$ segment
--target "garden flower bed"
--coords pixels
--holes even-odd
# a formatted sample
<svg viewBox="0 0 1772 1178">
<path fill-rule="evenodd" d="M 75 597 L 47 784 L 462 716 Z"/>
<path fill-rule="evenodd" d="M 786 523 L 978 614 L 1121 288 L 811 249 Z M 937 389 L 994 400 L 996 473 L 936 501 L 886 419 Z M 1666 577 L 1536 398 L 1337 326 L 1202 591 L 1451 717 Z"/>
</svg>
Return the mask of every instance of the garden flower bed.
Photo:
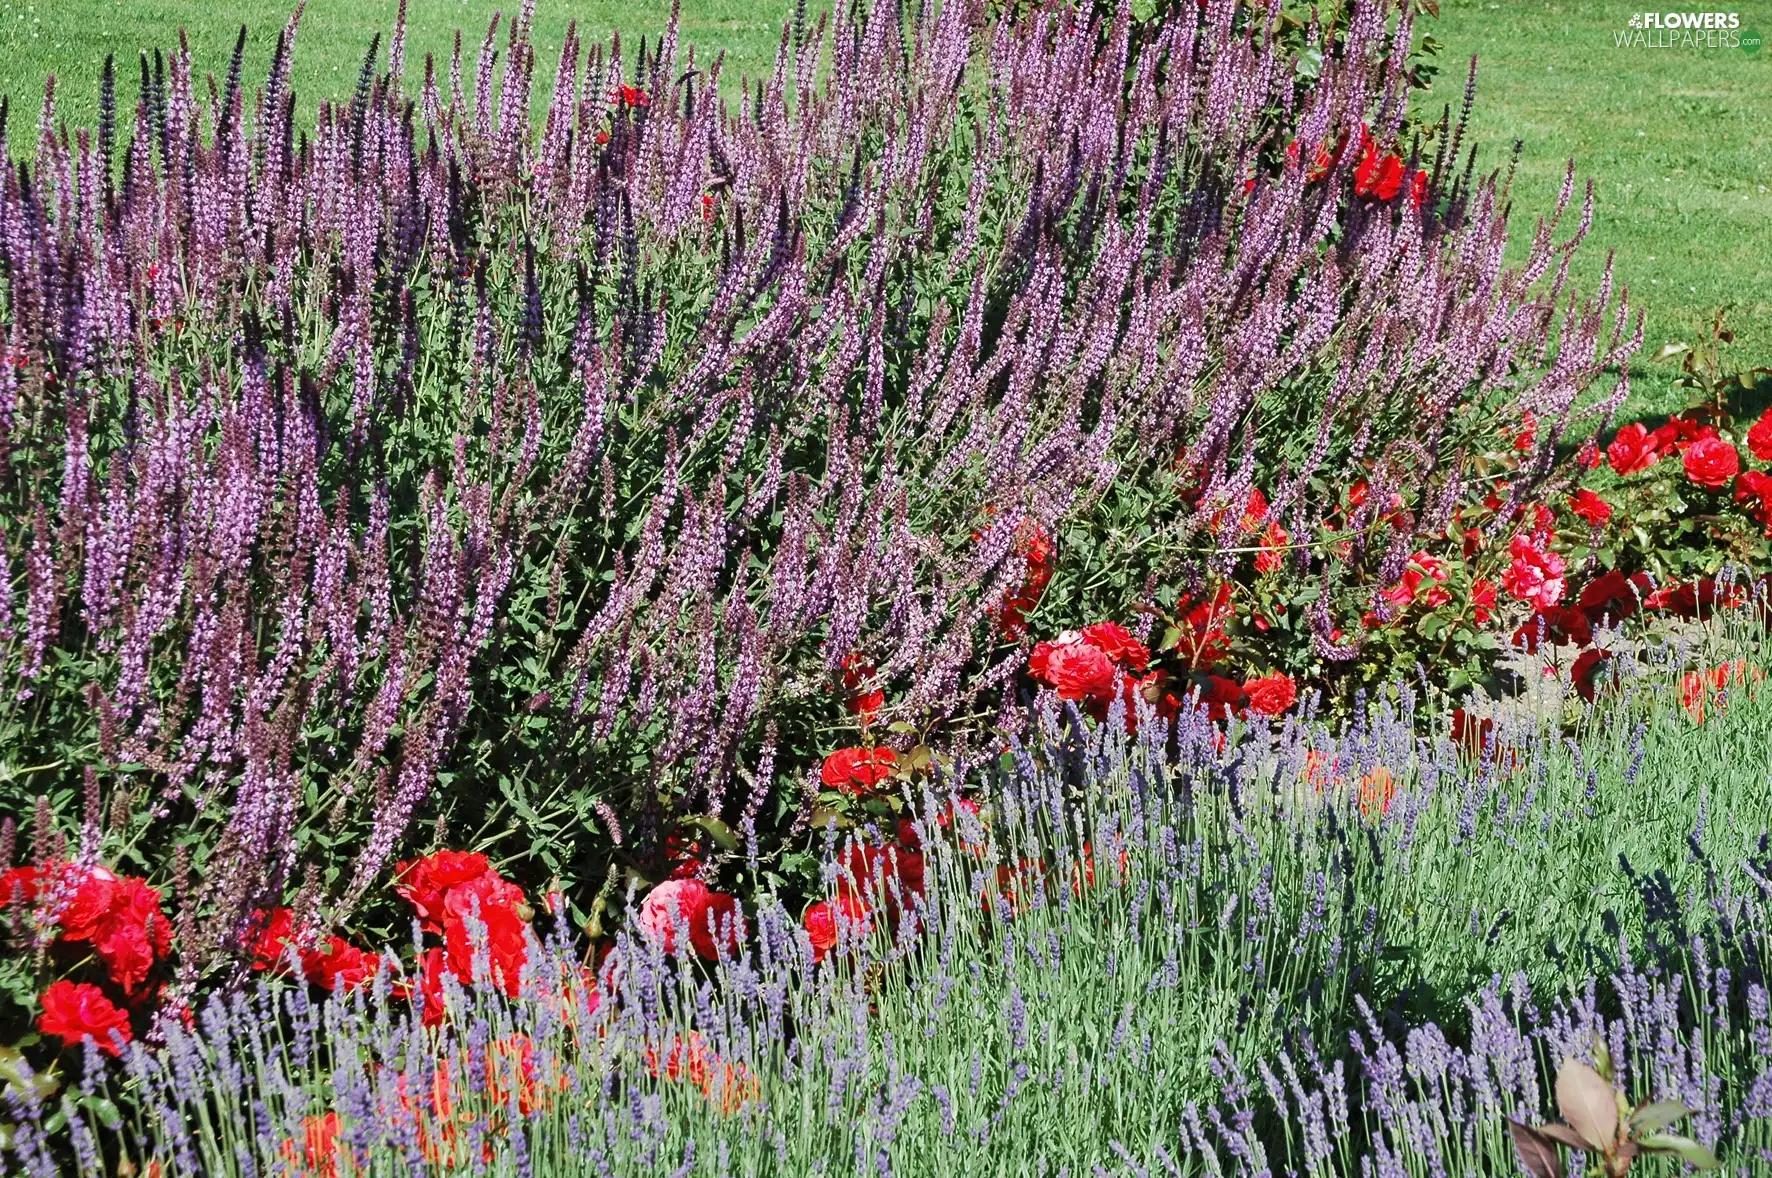
<svg viewBox="0 0 1772 1178">
<path fill-rule="evenodd" d="M 98 128 L 66 132 L 47 93 L 29 162 L 0 179 L 0 680 L 0 906 L 5 1166 L 90 1173 L 821 1172 L 827 1168 L 1021 1172 L 1347 1172 L 1507 1166 L 1568 1057 L 1628 1095 L 1680 1102 L 1698 1148 L 1745 1160 L 1763 1147 L 1759 889 L 1766 803 L 1757 739 L 1772 420 L 1751 411 L 1763 372 L 1718 372 L 1716 338 L 1685 357 L 1692 406 L 1662 423 L 1617 423 L 1642 325 L 1621 292 L 1567 286 L 1594 199 L 1575 212 L 1575 172 L 1510 269 L 1507 179 L 1478 169 L 1462 115 L 1421 116 L 1413 11 L 1371 6 L 1309 19 L 1219 0 L 1156 14 L 848 6 L 787 20 L 773 75 L 722 87 L 719 57 L 662 40 L 564 45 L 542 104 L 528 8 L 446 61 L 406 62 L 403 25 L 365 57 L 356 94 L 298 130 L 288 86 L 302 14 L 292 16 L 261 87 L 241 59 L 204 87 L 187 50 L 143 59 L 132 103 L 108 66 Z M 1518 685 L 1554 678 L 1554 708 Z"/>
</svg>

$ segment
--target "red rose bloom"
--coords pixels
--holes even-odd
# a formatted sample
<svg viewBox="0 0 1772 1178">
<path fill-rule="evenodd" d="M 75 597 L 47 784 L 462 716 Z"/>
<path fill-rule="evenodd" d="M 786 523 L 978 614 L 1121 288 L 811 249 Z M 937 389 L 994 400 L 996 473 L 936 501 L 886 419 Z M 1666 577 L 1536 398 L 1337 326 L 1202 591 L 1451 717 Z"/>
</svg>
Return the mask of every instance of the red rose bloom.
<svg viewBox="0 0 1772 1178">
<path fill-rule="evenodd" d="M 264 920 L 264 926 L 253 944 L 253 961 L 251 967 L 253 971 L 281 970 L 286 964 L 287 947 L 294 941 L 293 911 L 286 907 L 279 907 L 267 915 L 261 912 L 257 918 Z"/>
<path fill-rule="evenodd" d="M 1204 670 L 1216 665 L 1229 653 L 1230 643 L 1224 627 L 1231 617 L 1232 587 L 1228 582 L 1220 585 L 1211 598 L 1189 607 L 1189 599 L 1183 599 L 1176 608 L 1180 616 L 1178 630 L 1177 654 L 1190 667 Z"/>
<path fill-rule="evenodd" d="M 1115 664 L 1134 673 L 1142 674 L 1148 666 L 1149 650 L 1118 623 L 1113 621 L 1105 621 L 1085 627 L 1081 632 L 1082 639 L 1103 652 Z"/>
<path fill-rule="evenodd" d="M 1450 735 L 1455 744 L 1472 756 L 1481 754 L 1492 739 L 1495 726 L 1493 717 L 1474 718 L 1462 708 L 1455 708 L 1451 716 Z"/>
<path fill-rule="evenodd" d="M 1572 668 L 1571 677 L 1576 690 L 1586 701 L 1591 702 L 1595 699 L 1596 687 L 1595 679 L 1604 664 L 1610 660 L 1611 652 L 1601 649 L 1595 648 L 1584 651 L 1577 659 Z"/>
<path fill-rule="evenodd" d="M 1658 453 L 1683 453 L 1697 441 L 1716 438 L 1718 434 L 1714 426 L 1689 416 L 1680 415 L 1672 417 L 1650 435 Z"/>
<path fill-rule="evenodd" d="M 1632 423 L 1620 429 L 1606 449 L 1607 458 L 1614 471 L 1620 475 L 1630 475 L 1647 469 L 1657 461 L 1659 454 L 1645 427 L 1639 423 Z"/>
<path fill-rule="evenodd" d="M 851 747 L 834 751 L 825 758 L 821 768 L 820 779 L 827 787 L 855 795 L 870 792 L 889 776 L 896 761 L 896 752 L 888 747 Z"/>
<path fill-rule="evenodd" d="M 1740 472 L 1740 456 L 1734 446 L 1719 437 L 1711 437 L 1694 442 L 1686 449 L 1682 460 L 1686 475 L 1697 485 L 1714 491 L 1725 486 Z"/>
<path fill-rule="evenodd" d="M 1379 157 L 1375 144 L 1367 139 L 1354 171 L 1354 188 L 1357 196 L 1387 202 L 1395 198 L 1400 190 L 1404 175 L 1403 159 L 1393 153 Z"/>
<path fill-rule="evenodd" d="M 340 993 L 348 992 L 373 979 L 380 964 L 380 958 L 352 945 L 341 937 L 331 936 L 323 948 L 304 955 L 304 972 L 312 983 L 326 990 Z"/>
<path fill-rule="evenodd" d="M 1751 454 L 1758 460 L 1764 462 L 1772 462 L 1772 409 L 1769 409 L 1751 426 L 1747 433 L 1745 441 Z"/>
<path fill-rule="evenodd" d="M 1209 716 L 1214 719 L 1228 719 L 1234 710 L 1241 708 L 1244 702 L 1244 688 L 1234 680 L 1210 674 L 1206 676 L 1207 683 L 1200 694 L 1200 703 L 1206 707 Z"/>
<path fill-rule="evenodd" d="M 1737 586 L 1726 592 L 1721 592 L 1714 578 L 1703 578 L 1695 582 L 1667 586 L 1648 594 L 1643 603 L 1646 609 L 1667 611 L 1687 620 L 1707 618 L 1718 606 L 1729 607 L 1740 604 L 1746 594 L 1742 586 Z"/>
<path fill-rule="evenodd" d="M 877 684 L 870 690 L 863 690 L 875 674 L 876 670 L 874 665 L 865 661 L 859 653 L 853 651 L 843 660 L 844 685 L 847 696 L 846 706 L 851 713 L 859 716 L 864 726 L 872 720 L 884 703 L 884 692 Z"/>
<path fill-rule="evenodd" d="M 1584 488 L 1569 500 L 1570 510 L 1595 528 L 1602 527 L 1611 517 L 1613 510 L 1612 506 L 1592 491 Z"/>
<path fill-rule="evenodd" d="M 1248 711 L 1273 718 L 1282 715 L 1297 702 L 1297 689 L 1295 683 L 1285 674 L 1276 672 L 1269 675 L 1245 682 L 1242 687 Z"/>
<path fill-rule="evenodd" d="M 822 960 L 825 955 L 837 947 L 840 937 L 840 930 L 853 937 L 866 936 L 869 928 L 869 912 L 865 904 L 853 896 L 841 895 L 832 900 L 816 903 L 808 907 L 803 915 L 803 926 L 807 932 L 814 951 L 814 962 Z"/>
<path fill-rule="evenodd" d="M 1591 622 L 1600 622 L 1604 617 L 1616 622 L 1632 616 L 1638 608 L 1638 592 L 1633 580 L 1617 570 L 1609 570 L 1584 587 L 1577 600 L 1577 606 Z"/>
<path fill-rule="evenodd" d="M 1428 193 L 1429 177 L 1426 171 L 1417 170 L 1409 177 L 1408 197 L 1411 208 L 1419 210 L 1425 202 Z"/>
<path fill-rule="evenodd" d="M 92 941 L 107 918 L 115 899 L 118 877 L 103 867 L 94 867 L 79 882 L 71 899 L 61 912 L 57 922 L 61 926 L 63 938 L 71 942 Z"/>
<path fill-rule="evenodd" d="M 514 998 L 519 990 L 521 969 L 527 958 L 527 907 L 522 889 L 490 872 L 449 890 L 444 901 L 443 932 L 451 970 L 462 982 L 473 980 L 474 935 L 469 925 L 469 917 L 476 919 L 482 928 L 491 969 L 490 979 Z"/>
<path fill-rule="evenodd" d="M 1493 615 L 1497 599 L 1497 588 L 1492 582 L 1482 579 L 1477 579 L 1472 582 L 1471 593 L 1474 620 L 1479 624 L 1487 622 Z"/>
<path fill-rule="evenodd" d="M 491 872 L 491 866 L 486 856 L 481 853 L 441 850 L 419 860 L 399 863 L 396 867 L 395 891 L 415 909 L 426 931 L 441 932 L 445 897 L 448 891 Z"/>
<path fill-rule="evenodd" d="M 52 983 L 39 999 L 43 1010 L 37 1025 L 42 1034 L 59 1037 L 66 1046 L 78 1046 L 90 1035 L 100 1050 L 114 1057 L 121 1055 L 118 1039 L 125 1043 L 132 1037 L 127 1015 L 113 1004 L 98 986 L 64 980 Z"/>
<path fill-rule="evenodd" d="M 1749 470 L 1742 473 L 1736 480 L 1733 495 L 1734 501 L 1745 506 L 1750 514 L 1763 528 L 1772 534 L 1772 476 L 1760 471 Z"/>
<path fill-rule="evenodd" d="M 1514 633 L 1512 645 L 1532 655 L 1539 652 L 1541 640 L 1548 641 L 1554 645 L 1572 644 L 1585 647 L 1591 640 L 1591 626 L 1586 615 L 1579 610 L 1551 607 L 1538 612 Z"/>
<path fill-rule="evenodd" d="M 1037 645 L 1029 660 L 1029 672 L 1037 680 L 1055 689 L 1062 700 L 1079 700 L 1094 696 L 1106 696 L 1111 692 L 1115 673 L 1114 663 L 1103 650 L 1077 635 L 1054 642 L 1043 642 Z"/>
<path fill-rule="evenodd" d="M 1541 610 L 1547 609 L 1561 600 L 1566 587 L 1563 577 L 1565 567 L 1562 558 L 1536 547 L 1528 536 L 1520 535 L 1511 540 L 1510 551 L 1513 562 L 1503 575 L 1503 585 L 1514 597 Z"/>
<path fill-rule="evenodd" d="M 665 953 L 675 953 L 677 949 L 677 930 L 680 923 L 686 923 L 691 933 L 703 919 L 712 892 L 698 880 L 668 880 L 653 888 L 642 901 L 637 920 L 638 925 L 643 934 L 660 945 Z"/>
<path fill-rule="evenodd" d="M 710 892 L 700 913 L 690 926 L 691 945 L 698 954 L 707 960 L 718 960 L 723 954 L 729 958 L 735 954 L 745 935 L 744 921 L 738 911 L 736 898 L 727 894 Z"/>
</svg>

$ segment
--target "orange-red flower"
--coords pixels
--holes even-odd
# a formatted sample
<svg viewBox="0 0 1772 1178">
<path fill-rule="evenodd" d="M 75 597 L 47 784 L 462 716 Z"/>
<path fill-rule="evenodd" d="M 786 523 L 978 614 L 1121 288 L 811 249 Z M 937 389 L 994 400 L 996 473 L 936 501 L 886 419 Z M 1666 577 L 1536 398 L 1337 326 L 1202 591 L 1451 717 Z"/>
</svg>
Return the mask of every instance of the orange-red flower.
<svg viewBox="0 0 1772 1178">
<path fill-rule="evenodd" d="M 1247 711 L 1264 716 L 1275 717 L 1282 715 L 1297 702 L 1297 686 L 1290 677 L 1281 672 L 1274 672 L 1269 675 L 1243 682 L 1241 689 Z"/>
<path fill-rule="evenodd" d="M 1655 443 L 1644 426 L 1639 423 L 1631 423 L 1620 429 L 1606 448 L 1607 459 L 1614 471 L 1620 475 L 1634 474 L 1646 469 L 1655 463 L 1660 456 Z"/>
<path fill-rule="evenodd" d="M 63 980 L 52 983 L 40 997 L 41 1012 L 38 1029 L 45 1035 L 59 1037 L 67 1047 L 79 1045 L 90 1036 L 100 1050 L 112 1056 L 121 1055 L 118 1039 L 126 1044 L 132 1037 L 127 1015 L 112 1003 L 99 986 Z"/>
<path fill-rule="evenodd" d="M 1709 437 L 1694 442 L 1685 449 L 1682 460 L 1684 471 L 1692 482 L 1707 489 L 1716 490 L 1728 485 L 1741 470 L 1740 457 L 1734 446 L 1719 437 Z"/>
<path fill-rule="evenodd" d="M 1583 488 L 1569 500 L 1570 510 L 1595 528 L 1603 527 L 1608 521 L 1613 513 L 1613 507 L 1591 490 Z"/>
<path fill-rule="evenodd" d="M 822 783 L 829 788 L 855 795 L 870 793 L 890 776 L 896 763 L 896 752 L 888 747 L 852 747 L 836 750 L 826 757 L 821 767 L 820 778 Z"/>
</svg>

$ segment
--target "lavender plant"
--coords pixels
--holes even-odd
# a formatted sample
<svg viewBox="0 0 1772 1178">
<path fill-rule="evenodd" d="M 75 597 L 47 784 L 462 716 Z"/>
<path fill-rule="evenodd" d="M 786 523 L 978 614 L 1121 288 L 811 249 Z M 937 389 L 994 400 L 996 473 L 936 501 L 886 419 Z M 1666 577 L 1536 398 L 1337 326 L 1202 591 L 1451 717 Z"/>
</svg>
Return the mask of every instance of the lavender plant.
<svg viewBox="0 0 1772 1178">
<path fill-rule="evenodd" d="M 1408 692 L 1340 733 L 1315 722 L 1236 729 L 1224 743 L 1205 714 L 1090 729 L 1049 703 L 1000 759 L 953 766 L 914 800 L 925 888 L 892 893 L 902 915 L 843 923 L 823 960 L 793 910 L 769 892 L 746 914 L 743 946 L 709 964 L 631 924 L 593 973 L 564 926 L 531 953 L 519 996 L 442 976 L 437 1026 L 404 990 L 393 954 L 373 986 L 321 1004 L 277 981 L 211 998 L 190 1029 L 173 1024 L 163 1050 L 132 1042 L 115 1065 L 99 1054 L 13 1090 L 15 1162 L 27 1172 L 54 1164 L 50 1135 L 64 1133 L 77 1171 L 108 1172 L 121 1156 L 165 1174 L 408 1173 L 472 1168 L 497 1173 L 1086 1173 L 1512 1173 L 1510 1118 L 1537 1123 L 1550 1111 L 1551 1078 L 1572 1058 L 1595 1064 L 1636 1101 L 1676 1101 L 1692 1111 L 1689 1135 L 1738 1174 L 1756 1173 L 1772 1147 L 1765 1096 L 1772 1041 L 1763 965 L 1767 945 L 1765 696 L 1744 692 L 1728 704 L 1729 723 L 1694 726 L 1667 671 L 1646 669 L 1632 698 L 1613 697 L 1571 744 L 1503 729 L 1477 758 L 1460 761 L 1450 739 L 1393 739 Z M 983 814 L 941 825 L 951 786 L 983 777 L 993 786 Z M 1312 782 L 1310 753 L 1400 783 L 1388 797 L 1338 774 Z M 1450 932 L 1426 916 L 1461 899 L 1474 911 L 1514 915 Z M 824 860 L 827 884 L 840 890 L 851 858 L 833 834 Z M 1490 798 L 1502 820 L 1466 821 L 1473 789 Z M 1463 864 L 1435 882 L 1411 867 L 1424 862 Z"/>
</svg>

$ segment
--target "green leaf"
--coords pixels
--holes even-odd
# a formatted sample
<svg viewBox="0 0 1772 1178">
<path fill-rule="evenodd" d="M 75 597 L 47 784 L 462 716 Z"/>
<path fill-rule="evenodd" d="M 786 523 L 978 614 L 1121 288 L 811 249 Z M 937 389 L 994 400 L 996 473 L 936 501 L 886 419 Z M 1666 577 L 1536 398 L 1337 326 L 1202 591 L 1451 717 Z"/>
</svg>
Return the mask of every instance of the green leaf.
<svg viewBox="0 0 1772 1178">
<path fill-rule="evenodd" d="M 1630 1116 L 1631 1127 L 1639 1135 L 1653 1133 L 1677 1122 L 1693 1112 L 1689 1107 L 1678 1101 L 1657 1101 L 1645 1105 Z"/>
<path fill-rule="evenodd" d="M 1721 1168 L 1721 1162 L 1709 1149 L 1690 1138 L 1674 1134 L 1655 1133 L 1638 1138 L 1638 1143 L 1644 1152 L 1676 1155 L 1696 1170 L 1717 1170 Z"/>
<path fill-rule="evenodd" d="M 685 820 L 685 825 L 694 826 L 704 831 L 721 849 L 730 853 L 739 850 L 739 841 L 727 824 L 717 817 L 705 815 L 699 815 Z"/>
</svg>

